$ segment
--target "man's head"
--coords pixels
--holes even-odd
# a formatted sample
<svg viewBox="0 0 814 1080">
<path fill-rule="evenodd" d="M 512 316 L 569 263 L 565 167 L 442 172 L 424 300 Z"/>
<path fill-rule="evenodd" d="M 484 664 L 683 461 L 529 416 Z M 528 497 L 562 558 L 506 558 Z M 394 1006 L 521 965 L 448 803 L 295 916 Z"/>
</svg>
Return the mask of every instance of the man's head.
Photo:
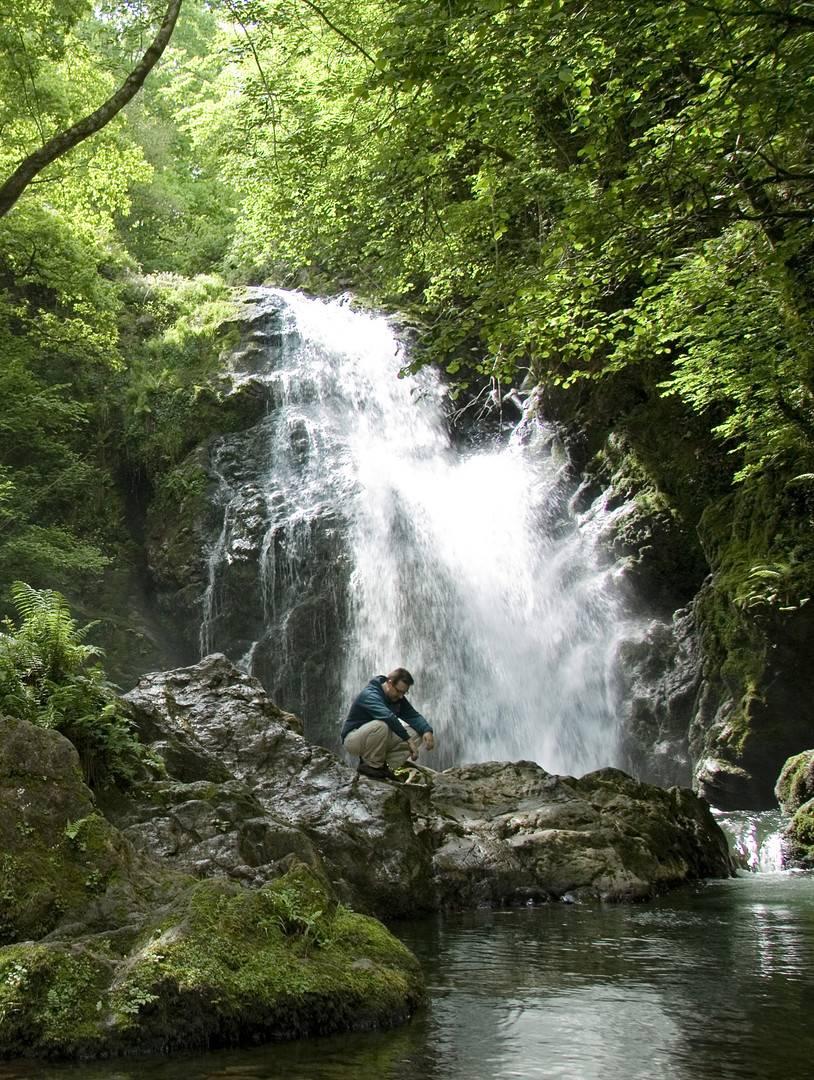
<svg viewBox="0 0 814 1080">
<path fill-rule="evenodd" d="M 413 684 L 414 680 L 410 672 L 403 668 L 399 667 L 390 672 L 387 676 L 383 686 L 383 690 L 385 695 L 388 700 L 395 703 L 400 700 L 406 695 Z"/>
</svg>

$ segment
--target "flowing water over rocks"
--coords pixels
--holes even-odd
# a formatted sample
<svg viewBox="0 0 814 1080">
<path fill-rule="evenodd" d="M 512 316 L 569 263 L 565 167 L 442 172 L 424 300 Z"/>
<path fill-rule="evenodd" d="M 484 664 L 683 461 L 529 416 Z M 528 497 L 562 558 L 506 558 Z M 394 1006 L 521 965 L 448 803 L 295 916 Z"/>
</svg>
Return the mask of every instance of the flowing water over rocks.
<svg viewBox="0 0 814 1080">
<path fill-rule="evenodd" d="M 782 871 L 784 864 L 784 844 L 782 832 L 787 820 L 780 811 L 755 812 L 751 811 L 731 811 L 727 813 L 715 812 L 715 818 L 728 837 L 737 863 L 744 870 L 763 873 Z"/>
<path fill-rule="evenodd" d="M 235 388 L 254 383 L 267 395 L 268 409 L 261 421 L 247 431 L 222 437 L 212 449 L 210 471 L 215 489 L 200 651 L 223 651 L 260 678 L 274 700 L 304 717 L 306 734 L 331 747 L 346 706 L 371 675 L 401 663 L 417 675 L 416 704 L 430 718 L 440 739 L 433 765 L 492 759 L 533 759 L 552 771 L 577 773 L 629 761 L 620 734 L 622 672 L 619 663 L 619 642 L 642 637 L 639 625 L 626 614 L 616 568 L 596 540 L 606 513 L 599 504 L 582 518 L 572 508 L 573 485 L 551 429 L 530 413 L 512 430 L 506 425 L 476 446 L 458 447 L 449 433 L 444 387 L 433 373 L 398 377 L 406 358 L 387 321 L 353 310 L 348 303 L 319 301 L 273 290 L 255 289 L 246 300 L 244 345 L 231 357 Z"/>
</svg>

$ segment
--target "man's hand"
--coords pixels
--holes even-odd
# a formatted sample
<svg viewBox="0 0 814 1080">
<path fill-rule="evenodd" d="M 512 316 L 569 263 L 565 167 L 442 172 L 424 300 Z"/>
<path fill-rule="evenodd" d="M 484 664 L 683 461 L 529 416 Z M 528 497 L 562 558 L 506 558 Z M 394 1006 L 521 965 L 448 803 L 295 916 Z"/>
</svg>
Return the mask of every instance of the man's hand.
<svg viewBox="0 0 814 1080">
<path fill-rule="evenodd" d="M 431 750 L 435 747 L 433 732 L 425 732 L 422 736 L 414 735 L 410 737 L 408 741 L 410 748 L 410 760 L 416 760 L 419 752 L 422 747 L 427 750 Z"/>
</svg>

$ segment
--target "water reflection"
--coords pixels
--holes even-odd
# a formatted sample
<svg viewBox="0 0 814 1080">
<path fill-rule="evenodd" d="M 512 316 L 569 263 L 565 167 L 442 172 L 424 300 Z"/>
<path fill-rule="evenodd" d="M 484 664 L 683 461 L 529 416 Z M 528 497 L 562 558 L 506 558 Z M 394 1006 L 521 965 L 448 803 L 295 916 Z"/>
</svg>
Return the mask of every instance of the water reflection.
<svg viewBox="0 0 814 1080">
<path fill-rule="evenodd" d="M 814 1035 L 810 1022 L 814 957 L 814 877 L 774 874 L 754 875 L 671 895 L 651 905 L 615 907 L 553 905 L 504 913 L 480 912 L 395 927 L 424 963 L 431 992 L 431 1005 L 408 1026 L 393 1032 L 336 1037 L 165 1060 L 90 1066 L 0 1065 L 1 1080 L 357 1080 L 530 1080 L 798 1080 L 811 1075 Z"/>
</svg>

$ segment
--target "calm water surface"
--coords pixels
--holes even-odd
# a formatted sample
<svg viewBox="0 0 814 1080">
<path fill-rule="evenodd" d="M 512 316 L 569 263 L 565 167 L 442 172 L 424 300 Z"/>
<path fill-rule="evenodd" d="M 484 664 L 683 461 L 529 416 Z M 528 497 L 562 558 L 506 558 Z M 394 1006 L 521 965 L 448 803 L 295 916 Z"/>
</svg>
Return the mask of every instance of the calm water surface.
<svg viewBox="0 0 814 1080">
<path fill-rule="evenodd" d="M 502 913 L 480 912 L 397 926 L 395 931 L 417 953 L 426 971 L 431 998 L 429 1007 L 406 1027 L 388 1033 L 336 1037 L 196 1056 L 90 1066 L 0 1065 L 1 1080 L 278 1080 L 508 1080 L 512 1078 L 579 1080 L 807 1080 L 814 1075 L 814 876 L 759 874 L 701 886 L 643 906 L 552 905 Z"/>
</svg>

